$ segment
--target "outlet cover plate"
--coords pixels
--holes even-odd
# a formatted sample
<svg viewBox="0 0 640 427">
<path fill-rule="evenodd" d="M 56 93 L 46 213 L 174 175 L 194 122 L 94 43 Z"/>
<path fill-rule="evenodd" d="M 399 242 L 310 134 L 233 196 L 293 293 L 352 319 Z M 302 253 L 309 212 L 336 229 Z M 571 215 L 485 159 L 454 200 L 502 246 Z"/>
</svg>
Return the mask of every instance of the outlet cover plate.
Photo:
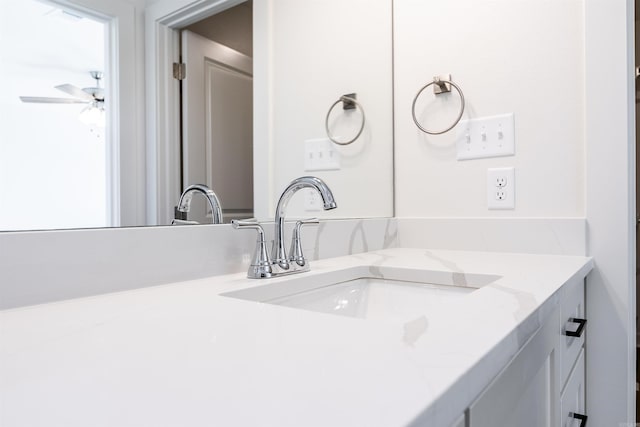
<svg viewBox="0 0 640 427">
<path fill-rule="evenodd" d="M 308 188 L 304 190 L 304 210 L 314 212 L 322 210 L 322 201 L 320 196 L 315 189 Z"/>
<path fill-rule="evenodd" d="M 487 205 L 489 210 L 496 210 L 515 209 L 515 171 L 513 167 L 505 167 L 503 168 L 489 168 L 487 171 Z"/>
</svg>

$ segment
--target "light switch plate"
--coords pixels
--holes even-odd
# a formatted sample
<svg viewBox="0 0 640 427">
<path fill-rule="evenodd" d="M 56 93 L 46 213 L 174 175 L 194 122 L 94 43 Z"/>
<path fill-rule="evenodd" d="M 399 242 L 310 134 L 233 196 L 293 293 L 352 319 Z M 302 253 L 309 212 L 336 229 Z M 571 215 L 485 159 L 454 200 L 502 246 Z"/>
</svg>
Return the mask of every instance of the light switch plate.
<svg viewBox="0 0 640 427">
<path fill-rule="evenodd" d="M 507 156 L 515 154 L 515 136 L 514 113 L 466 120 L 461 121 L 456 128 L 456 133 L 457 159 L 460 160 Z"/>
<path fill-rule="evenodd" d="M 341 160 L 340 153 L 336 148 L 335 144 L 327 138 L 320 138 L 318 139 L 310 139 L 305 141 L 305 157 L 304 161 L 305 167 L 305 171 L 334 170 L 339 170 L 341 167 Z"/>
</svg>

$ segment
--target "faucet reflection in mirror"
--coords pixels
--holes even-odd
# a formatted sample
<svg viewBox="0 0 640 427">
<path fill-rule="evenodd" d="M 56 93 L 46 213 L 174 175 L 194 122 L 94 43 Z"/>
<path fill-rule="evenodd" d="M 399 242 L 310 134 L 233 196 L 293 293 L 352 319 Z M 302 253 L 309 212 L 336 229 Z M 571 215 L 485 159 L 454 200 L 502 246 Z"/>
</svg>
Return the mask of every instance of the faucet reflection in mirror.
<svg viewBox="0 0 640 427">
<path fill-rule="evenodd" d="M 189 221 L 186 216 L 190 209 L 192 198 L 194 193 L 198 193 L 205 196 L 210 206 L 212 214 L 212 224 L 222 224 L 223 220 L 221 205 L 219 200 L 215 193 L 208 187 L 202 184 L 193 184 L 186 188 L 181 195 L 176 211 L 176 217 L 172 221 L 172 225 L 187 224 L 199 224 L 195 221 Z M 185 217 L 178 218 L 179 213 L 184 213 Z"/>
<path fill-rule="evenodd" d="M 331 191 L 324 181 L 316 177 L 307 176 L 294 179 L 285 189 L 280 197 L 276 208 L 275 219 L 275 239 L 272 259 L 269 258 L 263 228 L 258 222 L 232 220 L 232 226 L 237 229 L 246 228 L 256 229 L 258 233 L 258 239 L 253 259 L 247 273 L 248 278 L 268 278 L 283 275 L 309 271 L 310 267 L 303 254 L 300 233 L 302 226 L 310 224 L 318 224 L 319 220 L 315 218 L 297 221 L 292 238 L 290 254 L 287 258 L 284 242 L 284 228 L 286 209 L 288 202 L 297 191 L 304 188 L 310 188 L 318 192 L 322 200 L 324 210 L 336 209 L 337 205 Z"/>
</svg>

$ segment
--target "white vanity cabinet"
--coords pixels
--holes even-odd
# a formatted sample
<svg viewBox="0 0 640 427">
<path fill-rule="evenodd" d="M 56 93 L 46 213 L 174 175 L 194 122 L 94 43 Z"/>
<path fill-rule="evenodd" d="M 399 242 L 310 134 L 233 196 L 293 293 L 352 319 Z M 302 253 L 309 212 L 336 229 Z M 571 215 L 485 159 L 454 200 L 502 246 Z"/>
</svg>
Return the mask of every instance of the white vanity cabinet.
<svg viewBox="0 0 640 427">
<path fill-rule="evenodd" d="M 586 426 L 585 391 L 585 340 L 586 326 L 584 285 L 573 287 L 563 300 L 561 307 L 561 313 L 564 330 L 560 337 L 560 352 L 562 365 L 561 386 L 560 418 L 562 427 Z"/>
<path fill-rule="evenodd" d="M 579 427 L 586 425 L 585 401 L 584 330 L 584 280 L 576 280 L 565 285 L 562 301 L 544 321 L 542 326 L 492 382 L 468 408 L 467 427 L 500 427 L 504 426 L 533 427 Z"/>
</svg>

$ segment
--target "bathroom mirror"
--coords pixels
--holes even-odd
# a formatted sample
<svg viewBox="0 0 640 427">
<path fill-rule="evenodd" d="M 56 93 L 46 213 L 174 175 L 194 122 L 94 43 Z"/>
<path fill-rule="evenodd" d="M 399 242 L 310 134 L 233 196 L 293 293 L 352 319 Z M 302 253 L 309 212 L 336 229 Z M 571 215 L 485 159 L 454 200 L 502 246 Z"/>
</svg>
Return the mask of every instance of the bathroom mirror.
<svg viewBox="0 0 640 427">
<path fill-rule="evenodd" d="M 317 196 L 303 190 L 291 200 L 289 216 L 332 218 L 387 217 L 393 215 L 392 54 L 392 0 L 254 0 L 252 4 L 239 1 L 147 0 L 144 11 L 131 8 L 136 20 L 148 26 L 154 12 L 157 19 L 177 40 L 185 28 L 201 37 L 209 37 L 203 20 L 218 17 L 218 22 L 232 22 L 231 15 L 243 8 L 252 12 L 253 48 L 251 53 L 252 69 L 252 118 L 244 117 L 244 128 L 254 127 L 250 153 L 253 158 L 246 171 L 229 160 L 248 157 L 246 149 L 233 153 L 238 144 L 224 147 L 228 155 L 217 155 L 215 160 L 227 168 L 232 187 L 219 190 L 212 176 L 190 177 L 184 171 L 189 167 L 184 145 L 191 147 L 187 141 L 181 148 L 170 132 L 165 141 L 171 140 L 173 147 L 163 146 L 162 138 L 149 131 L 150 127 L 168 126 L 160 121 L 149 123 L 150 110 L 159 107 L 150 104 L 148 99 L 161 97 L 158 93 L 144 95 L 140 89 L 136 95 L 141 104 L 146 106 L 146 133 L 147 155 L 137 153 L 138 159 L 146 156 L 144 193 L 134 199 L 146 203 L 147 214 L 120 223 L 124 226 L 167 225 L 171 222 L 181 189 L 193 183 L 208 183 L 220 196 L 223 209 L 228 209 L 227 218 L 254 216 L 262 220 L 271 219 L 279 194 L 293 178 L 305 175 L 318 176 L 331 186 L 339 208 L 329 212 L 320 211 Z M 179 25 L 174 17 L 196 4 L 201 6 L 201 16 L 191 16 Z M 360 108 L 344 109 L 340 97 L 354 92 Z M 329 141 L 326 128 L 337 141 L 349 141 L 358 131 L 364 119 L 362 134 L 350 145 L 340 145 Z M 252 175 L 252 189 L 233 187 L 241 178 Z M 174 156 L 149 156 L 150 144 L 158 151 L 172 151 Z M 239 116 L 222 104 L 228 122 Z M 226 79 L 219 88 L 236 88 L 237 81 Z M 140 50 L 141 43 L 136 43 L 135 57 L 144 58 L 150 55 Z M 229 65 L 216 63 L 219 72 L 228 77 Z M 210 122 L 201 132 L 208 136 L 213 126 Z M 0 230 L 23 229 L 7 226 L 0 221 Z M 143 81 L 145 87 L 162 87 L 159 79 L 154 86 Z M 205 171 L 214 160 L 203 159 Z M 151 74 L 147 70 L 140 73 L 146 81 Z M 203 148 L 195 157 L 212 153 Z M 209 115 L 209 105 L 206 100 L 202 109 Z M 84 228 L 84 223 L 61 228 Z M 60 228 L 39 226 L 34 224 L 33 229 Z M 201 202 L 196 195 L 193 210 Z M 3 207 L 13 202 L 2 198 Z M 75 3 L 66 0 L 51 5 Z M 76 85 L 90 86 L 91 80 Z M 194 128 L 187 126 L 185 130 L 193 134 Z M 76 203 L 82 198 L 83 194 L 77 194 Z M 167 173 L 167 163 L 174 172 Z M 234 49 L 240 52 L 242 48 L 235 44 Z M 83 179 L 78 171 L 75 180 Z M 141 59 L 135 66 L 142 68 Z M 47 114 L 44 108 L 38 114 Z"/>
</svg>

